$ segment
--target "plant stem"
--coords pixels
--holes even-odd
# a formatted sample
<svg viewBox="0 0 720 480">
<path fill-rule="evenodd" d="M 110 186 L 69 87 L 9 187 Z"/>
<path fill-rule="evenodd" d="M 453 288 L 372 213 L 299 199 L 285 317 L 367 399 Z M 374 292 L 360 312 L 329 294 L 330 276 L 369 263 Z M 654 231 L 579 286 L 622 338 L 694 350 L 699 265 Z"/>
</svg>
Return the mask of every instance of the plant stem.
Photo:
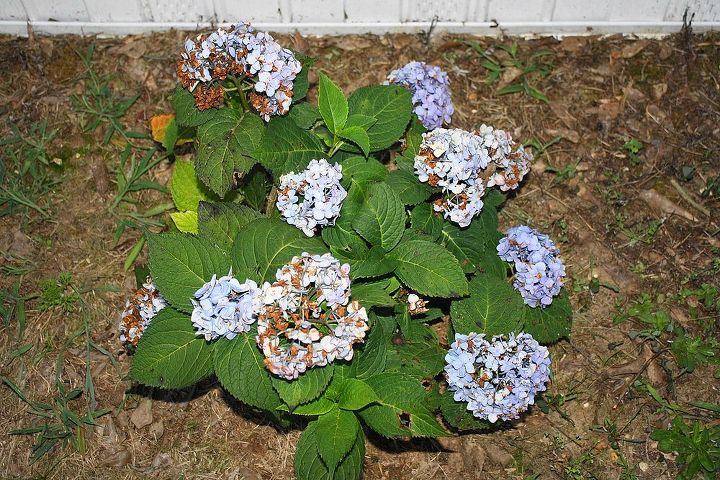
<svg viewBox="0 0 720 480">
<path fill-rule="evenodd" d="M 338 141 L 340 142 L 335 143 L 328 154 L 328 157 L 332 157 L 341 148 L 346 144 L 343 140 Z"/>
</svg>

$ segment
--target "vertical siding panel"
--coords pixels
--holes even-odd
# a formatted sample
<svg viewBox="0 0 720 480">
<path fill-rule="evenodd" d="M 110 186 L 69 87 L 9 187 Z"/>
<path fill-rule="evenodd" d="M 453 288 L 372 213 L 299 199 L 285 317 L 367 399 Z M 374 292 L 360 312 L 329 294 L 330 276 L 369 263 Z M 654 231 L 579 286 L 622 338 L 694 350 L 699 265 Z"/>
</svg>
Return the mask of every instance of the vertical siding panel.
<svg viewBox="0 0 720 480">
<path fill-rule="evenodd" d="M 416 22 L 428 22 L 437 17 L 438 21 L 451 22 L 464 22 L 468 20 L 465 16 L 469 13 L 468 2 L 472 0 L 446 0 L 442 1 L 426 0 L 409 0 L 408 11 L 405 21 Z"/>
<path fill-rule="evenodd" d="M 276 23 L 282 21 L 280 10 L 280 4 L 279 0 L 215 0 L 216 16 L 218 22 L 235 23 L 243 21 L 252 22 L 269 22 Z"/>
<path fill-rule="evenodd" d="M 22 21 L 27 20 L 27 14 L 21 0 L 2 0 L 0 3 L 0 20 L 7 20 Z"/>
<path fill-rule="evenodd" d="M 292 12 L 291 21 L 299 23 L 309 22 L 343 23 L 345 19 L 343 4 L 343 0 L 292 0 Z"/>
<path fill-rule="evenodd" d="M 90 22 L 133 22 L 145 20 L 142 6 L 139 0 L 124 0 L 120 2 L 113 0 L 86 0 L 85 2 Z"/>
<path fill-rule="evenodd" d="M 60 21 L 89 21 L 88 13 L 83 1 L 73 0 L 24 0 L 24 4 L 30 21 L 47 21 L 51 20 Z"/>
<path fill-rule="evenodd" d="M 212 0 L 150 0 L 149 4 L 154 22 L 187 22 L 191 23 L 215 21 Z"/>
<path fill-rule="evenodd" d="M 604 21 L 608 19 L 609 8 L 607 3 L 602 0 L 587 0 L 582 2 L 575 0 L 556 0 L 552 21 L 584 22 L 587 21 Z M 627 0 L 630 2 L 636 0 Z"/>
<path fill-rule="evenodd" d="M 402 4 L 401 0 L 345 0 L 344 5 L 344 11 L 347 22 L 381 22 L 385 23 L 396 22 L 400 22 L 402 17 Z"/>
<path fill-rule="evenodd" d="M 608 19 L 611 21 L 662 21 L 669 2 L 669 0 L 634 0 L 630 1 L 624 0 L 612 0 L 609 2 L 609 14 Z"/>
<path fill-rule="evenodd" d="M 717 0 L 671 0 L 665 18 L 666 21 L 682 21 L 682 17 L 686 7 L 688 8 L 688 16 L 695 12 L 694 22 L 716 22 L 720 21 L 720 8 L 717 4 Z"/>
<path fill-rule="evenodd" d="M 489 4 L 487 16 L 484 20 L 489 21 L 495 20 L 500 23 L 505 22 L 518 22 L 522 21 L 531 22 L 537 22 L 550 20 L 553 4 L 552 0 L 517 0 L 510 2 L 506 0 L 489 0 Z"/>
</svg>

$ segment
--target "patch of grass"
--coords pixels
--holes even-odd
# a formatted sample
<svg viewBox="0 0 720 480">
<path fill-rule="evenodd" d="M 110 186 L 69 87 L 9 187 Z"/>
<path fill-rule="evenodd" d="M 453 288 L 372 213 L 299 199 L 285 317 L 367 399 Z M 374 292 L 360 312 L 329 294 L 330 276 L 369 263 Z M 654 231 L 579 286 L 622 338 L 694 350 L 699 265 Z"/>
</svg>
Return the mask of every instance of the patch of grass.
<svg viewBox="0 0 720 480">
<path fill-rule="evenodd" d="M 638 155 L 644 147 L 643 143 L 637 139 L 631 138 L 623 144 L 623 149 L 628 152 L 628 156 L 630 160 L 633 165 L 638 165 L 642 163 Z"/>
<path fill-rule="evenodd" d="M 709 480 L 717 478 L 716 473 L 720 468 L 720 426 L 704 426 L 697 420 L 688 425 L 681 415 L 677 415 L 668 429 L 656 429 L 651 433 L 650 438 L 658 442 L 658 450 L 667 453 L 677 453 L 676 461 L 680 469 L 679 480 L 690 480 L 700 474 L 704 479 Z"/>
<path fill-rule="evenodd" d="M 39 310 L 42 312 L 58 307 L 65 313 L 71 313 L 76 309 L 76 305 L 80 300 L 80 296 L 75 290 L 72 284 L 72 275 L 68 272 L 61 272 L 57 279 L 45 279 L 39 282 L 40 292 Z"/>
<path fill-rule="evenodd" d="M 619 306 L 616 313 L 613 317 L 613 324 L 617 325 L 631 319 L 636 319 L 649 327 L 640 331 L 631 331 L 629 335 L 633 338 L 638 337 L 649 339 L 656 339 L 665 332 L 671 332 L 673 329 L 673 322 L 668 312 L 658 306 L 659 301 L 654 301 L 649 294 L 643 294 L 624 312 Z"/>
<path fill-rule="evenodd" d="M 586 452 L 580 456 L 571 460 L 564 468 L 564 476 L 566 480 L 580 480 L 595 479 L 596 477 L 588 471 L 588 467 L 592 465 L 594 461 L 594 458 L 591 452 Z"/>
<path fill-rule="evenodd" d="M 139 132 L 126 131 L 120 122 L 121 119 L 132 105 L 138 100 L 139 94 L 126 98 L 119 96 L 110 86 L 113 77 L 109 75 L 100 75 L 94 70 L 93 61 L 95 45 L 91 44 L 84 53 L 76 52 L 82 61 L 85 71 L 83 78 L 85 82 L 85 91 L 78 95 L 72 95 L 71 100 L 74 110 L 83 115 L 83 130 L 87 132 L 93 132 L 102 125 L 105 125 L 105 131 L 103 135 L 103 144 L 108 144 L 116 133 L 130 143 L 132 138 L 147 138 L 146 134 Z"/>
<path fill-rule="evenodd" d="M 540 49 L 531 53 L 521 52 L 516 41 L 509 46 L 502 44 L 495 44 L 491 49 L 485 49 L 476 41 L 467 39 L 464 43 L 472 48 L 485 59 L 480 65 L 488 71 L 484 81 L 490 85 L 495 84 L 511 68 L 519 70 L 517 77 L 511 82 L 498 91 L 499 95 L 523 93 L 542 102 L 549 103 L 547 96 L 541 91 L 533 86 L 535 81 L 544 79 L 551 73 L 554 67 L 552 61 L 547 59 L 555 53 L 548 49 Z M 505 55 L 497 55 L 498 50 L 502 51 Z"/>
<path fill-rule="evenodd" d="M 49 131 L 45 120 L 31 124 L 26 134 L 22 133 L 16 124 L 10 123 L 9 126 L 13 134 L 9 137 L 0 140 L 0 217 L 34 210 L 45 219 L 50 217 L 47 207 L 47 194 L 58 184 L 63 180 L 61 174 L 62 160 L 53 161 L 48 151 L 49 145 L 57 135 L 57 130 Z"/>
<path fill-rule="evenodd" d="M 615 219 L 614 228 L 623 234 L 628 238 L 627 242 L 622 245 L 621 248 L 626 246 L 633 247 L 639 244 L 652 245 L 656 234 L 664 223 L 666 219 L 656 219 L 645 222 L 641 222 L 630 227 L 625 225 L 625 216 L 621 213 L 617 213 Z"/>
</svg>

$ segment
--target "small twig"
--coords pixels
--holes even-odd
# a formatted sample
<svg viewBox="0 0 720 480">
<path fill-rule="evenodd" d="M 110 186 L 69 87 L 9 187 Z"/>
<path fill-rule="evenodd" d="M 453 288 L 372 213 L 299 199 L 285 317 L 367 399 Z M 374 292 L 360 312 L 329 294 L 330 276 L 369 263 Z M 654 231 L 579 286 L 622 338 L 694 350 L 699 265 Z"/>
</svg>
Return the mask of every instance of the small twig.
<svg viewBox="0 0 720 480">
<path fill-rule="evenodd" d="M 273 186 L 269 194 L 267 203 L 265 211 L 265 215 L 269 217 L 272 213 L 276 203 L 278 194 L 277 187 Z"/>
<path fill-rule="evenodd" d="M 664 348 L 655 353 L 651 358 L 647 360 L 641 368 L 633 377 L 624 389 L 624 391 L 619 397 L 617 403 L 613 406 L 613 410 L 617 409 L 622 401 L 629 391 L 632 386 L 650 365 L 652 362 L 662 354 L 670 350 L 670 348 Z"/>
<path fill-rule="evenodd" d="M 710 217 L 710 212 L 707 208 L 700 204 L 692 198 L 691 194 L 684 188 L 674 179 L 670 179 L 671 184 L 685 201 L 702 213 L 706 216 Z"/>
</svg>

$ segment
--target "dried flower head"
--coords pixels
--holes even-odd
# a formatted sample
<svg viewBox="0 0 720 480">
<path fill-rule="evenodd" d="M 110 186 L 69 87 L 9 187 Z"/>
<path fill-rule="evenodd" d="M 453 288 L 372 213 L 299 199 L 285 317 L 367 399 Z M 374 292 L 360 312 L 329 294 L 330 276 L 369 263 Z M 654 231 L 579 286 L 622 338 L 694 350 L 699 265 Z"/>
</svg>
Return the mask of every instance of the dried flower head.
<svg viewBox="0 0 720 480">
<path fill-rule="evenodd" d="M 242 284 L 230 273 L 226 276 L 218 278 L 215 276 L 195 293 L 192 302 L 194 308 L 191 316 L 191 320 L 199 335 L 203 335 L 208 341 L 222 337 L 233 339 L 237 334 L 249 331 L 256 319 L 257 307 L 256 300 L 261 291 L 255 282 L 248 279 Z"/>
<path fill-rule="evenodd" d="M 288 380 L 295 379 L 309 368 L 325 366 L 337 359 L 351 360 L 353 356 L 353 345 L 364 340 L 368 319 L 366 311 L 355 301 L 350 300 L 349 264 L 342 264 L 328 253 L 319 256 L 304 253 L 277 270 L 275 282 L 263 285 L 260 301 L 257 342 L 265 356 L 265 364 L 272 373 Z"/>
<path fill-rule="evenodd" d="M 166 301 L 158 291 L 151 278 L 148 277 L 142 287 L 135 292 L 127 301 L 124 309 L 121 315 L 121 319 L 119 327 L 120 333 L 120 342 L 127 346 L 137 346 L 137 345 L 145 330 L 150 324 L 152 320 L 159 311 L 166 307 Z"/>
<path fill-rule="evenodd" d="M 277 201 L 277 207 L 286 221 L 300 229 L 308 236 L 313 236 L 317 226 L 323 227 L 333 225 L 340 214 L 340 210 L 347 193 L 340 183 L 342 176 L 342 168 L 339 164 L 331 165 L 324 159 L 311 161 L 305 171 L 298 173 L 291 172 L 281 177 Z"/>
<path fill-rule="evenodd" d="M 302 66 L 291 51 L 281 47 L 267 32 L 257 32 L 250 24 L 242 23 L 226 29 L 221 28 L 214 32 L 200 35 L 194 39 L 188 39 L 175 67 L 182 86 L 194 93 L 197 107 L 202 110 L 222 105 L 223 97 L 223 88 L 214 82 L 223 81 L 230 76 L 242 79 L 247 78 L 253 80 L 253 90 L 250 94 L 250 102 L 266 122 L 272 115 L 284 115 L 289 109 L 293 94 L 293 83 Z"/>
<path fill-rule="evenodd" d="M 547 348 L 538 344 L 528 333 L 510 334 L 506 340 L 504 336 L 496 336 L 487 342 L 484 334 L 470 333 L 467 335 L 457 334 L 445 358 L 446 364 L 445 369 L 449 390 L 453 393 L 455 401 L 467 402 L 467 408 L 476 417 L 492 422 L 516 419 L 534 403 L 535 395 L 545 390 L 550 374 L 550 360 Z"/>
<path fill-rule="evenodd" d="M 545 307 L 551 304 L 554 296 L 558 295 L 563 285 L 563 280 L 565 276 L 565 267 L 559 256 L 559 251 L 552 240 L 546 235 L 526 226 L 517 226 L 508 230 L 497 246 L 497 252 L 501 259 L 510 262 L 514 262 L 515 268 L 514 286 L 521 294 L 526 304 L 532 307 Z"/>
<path fill-rule="evenodd" d="M 422 123 L 428 129 L 440 128 L 444 124 L 449 124 L 454 111 L 454 107 L 451 98 L 448 75 L 443 70 L 436 66 L 428 65 L 423 62 L 413 61 L 401 68 L 391 72 L 384 83 L 400 85 L 410 90 L 415 113 Z"/>
<path fill-rule="evenodd" d="M 419 315 L 428 312 L 427 304 L 428 304 L 427 300 L 422 299 L 416 294 L 412 293 L 407 296 L 408 306 L 408 311 L 410 315 Z"/>
</svg>

